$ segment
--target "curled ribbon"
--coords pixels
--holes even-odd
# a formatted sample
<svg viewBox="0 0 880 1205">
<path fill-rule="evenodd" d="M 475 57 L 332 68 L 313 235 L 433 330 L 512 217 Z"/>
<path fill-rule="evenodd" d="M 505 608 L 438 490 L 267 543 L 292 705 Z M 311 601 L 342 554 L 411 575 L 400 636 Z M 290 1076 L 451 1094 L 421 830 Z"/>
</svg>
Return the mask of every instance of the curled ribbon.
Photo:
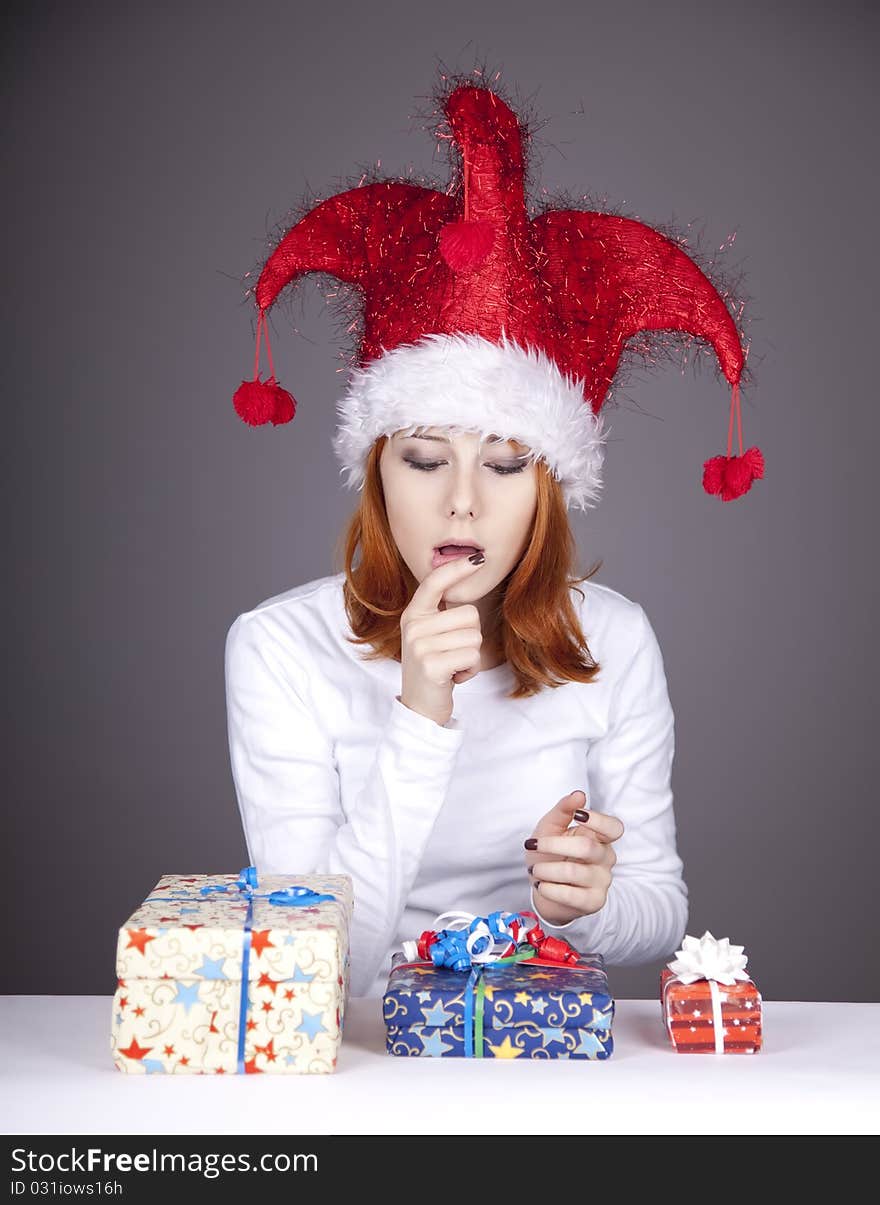
<svg viewBox="0 0 880 1205">
<path fill-rule="evenodd" d="M 215 893 L 224 894 L 238 892 L 247 898 L 248 904 L 244 922 L 241 973 L 241 987 L 237 1052 L 237 1072 L 242 1075 L 245 1069 L 244 1052 L 247 1016 L 249 1005 L 248 994 L 249 982 L 248 977 L 254 902 L 255 898 L 267 898 L 272 905 L 289 907 L 308 906 L 324 901 L 336 900 L 334 895 L 317 893 L 303 886 L 294 886 L 271 892 L 260 892 L 255 889 L 259 886 L 256 867 L 250 866 L 242 869 L 235 884 L 229 885 L 208 885 L 201 888 L 199 893 L 203 898 Z M 191 902 L 198 897 L 191 895 L 172 895 L 160 894 L 148 896 L 145 902 L 180 900 Z"/>
</svg>

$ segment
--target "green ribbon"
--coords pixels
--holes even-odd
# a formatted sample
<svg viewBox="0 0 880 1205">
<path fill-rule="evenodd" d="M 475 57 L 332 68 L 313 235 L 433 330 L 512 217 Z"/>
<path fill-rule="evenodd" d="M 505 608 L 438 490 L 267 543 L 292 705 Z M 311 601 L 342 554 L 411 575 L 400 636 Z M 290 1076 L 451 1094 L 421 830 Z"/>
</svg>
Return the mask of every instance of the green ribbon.
<svg viewBox="0 0 880 1205">
<path fill-rule="evenodd" d="M 483 974 L 478 977 L 474 990 L 474 1057 L 483 1057 L 484 1012 L 485 990 Z M 487 965 L 497 966 L 526 961 L 536 956 L 537 952 L 533 946 L 527 946 L 512 955 L 500 959 L 490 964 L 482 964 L 482 970 Z"/>
</svg>

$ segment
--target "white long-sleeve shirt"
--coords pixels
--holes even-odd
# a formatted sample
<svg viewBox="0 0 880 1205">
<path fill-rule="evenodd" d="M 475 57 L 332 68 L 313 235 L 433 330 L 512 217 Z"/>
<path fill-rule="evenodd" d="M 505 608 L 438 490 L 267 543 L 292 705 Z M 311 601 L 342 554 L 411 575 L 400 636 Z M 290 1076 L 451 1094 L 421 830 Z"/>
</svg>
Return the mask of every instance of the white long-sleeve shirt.
<svg viewBox="0 0 880 1205">
<path fill-rule="evenodd" d="M 385 989 L 393 950 L 418 937 L 440 913 L 456 908 L 484 916 L 495 910 L 540 912 L 530 887 L 523 844 L 540 818 L 563 796 L 579 788 L 586 792 L 586 808 L 617 816 L 624 824 L 606 903 L 599 912 L 558 927 L 542 921 L 547 932 L 562 934 L 581 951 L 601 951 L 609 965 L 635 964 L 673 955 L 687 929 L 687 891 L 676 846 L 671 774 L 674 749 L 674 722 L 660 649 L 643 607 L 608 587 L 586 580 L 572 595 L 590 651 L 602 670 L 591 683 L 567 683 L 522 700 L 505 697 L 515 680 L 508 662 L 453 687 L 453 717 L 443 726 L 400 703 L 401 665 L 391 659 L 361 660 L 368 647 L 350 644 L 340 573 L 287 590 L 239 616 L 228 631 L 225 654 L 228 730 L 232 772 L 250 861 L 260 873 L 346 873 L 353 879 L 355 899 L 351 936 L 351 992 L 357 996 L 379 997 Z"/>
</svg>

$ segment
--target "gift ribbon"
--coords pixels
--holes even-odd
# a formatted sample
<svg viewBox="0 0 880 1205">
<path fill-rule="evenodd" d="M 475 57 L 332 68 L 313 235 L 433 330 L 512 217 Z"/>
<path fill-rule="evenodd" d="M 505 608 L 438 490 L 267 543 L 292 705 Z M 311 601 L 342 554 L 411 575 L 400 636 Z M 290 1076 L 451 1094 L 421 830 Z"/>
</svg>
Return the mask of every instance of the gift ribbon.
<svg viewBox="0 0 880 1205">
<path fill-rule="evenodd" d="M 485 984 L 484 979 L 485 964 L 477 964 L 472 969 L 465 988 L 464 1017 L 464 1045 L 465 1057 L 483 1057 Z M 525 961 L 534 958 L 538 952 L 530 945 L 509 956 L 498 959 L 488 965 L 497 966 Z"/>
<path fill-rule="evenodd" d="M 241 987 L 237 1052 L 237 1070 L 239 1074 L 244 1074 L 244 1052 L 247 1016 L 249 1006 L 248 995 L 249 982 L 248 977 L 254 902 L 255 898 L 267 898 L 272 905 L 289 907 L 304 906 L 337 899 L 334 895 L 317 893 L 306 887 L 294 886 L 271 892 L 260 892 L 255 889 L 259 886 L 256 867 L 250 866 L 242 869 L 236 883 L 232 885 L 210 885 L 202 887 L 199 894 L 204 897 L 214 893 L 226 893 L 237 890 L 247 896 L 248 903 L 244 923 L 241 969 Z M 160 894 L 147 897 L 144 902 L 163 902 L 167 900 L 185 900 L 191 902 L 199 897 L 192 895 L 172 895 Z"/>
<path fill-rule="evenodd" d="M 470 970 L 475 964 L 492 962 L 515 951 L 526 928 L 525 917 L 535 915 L 495 911 L 485 918 L 462 912 L 448 912 L 440 915 L 417 942 L 404 942 L 404 954 L 411 952 L 413 956 L 420 951 L 428 954 L 433 964 L 458 971 Z"/>
</svg>

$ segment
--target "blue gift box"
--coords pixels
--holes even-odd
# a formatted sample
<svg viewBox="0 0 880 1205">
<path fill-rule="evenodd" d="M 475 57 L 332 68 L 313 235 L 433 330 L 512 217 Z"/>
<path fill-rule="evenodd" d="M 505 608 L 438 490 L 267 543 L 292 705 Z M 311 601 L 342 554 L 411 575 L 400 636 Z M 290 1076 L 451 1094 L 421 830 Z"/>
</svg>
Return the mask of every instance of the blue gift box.
<svg viewBox="0 0 880 1205">
<path fill-rule="evenodd" d="M 427 962 L 408 962 L 396 954 L 383 1000 L 387 1052 L 396 1055 L 446 1057 L 504 1057 L 608 1059 L 613 1051 L 612 1025 L 614 1012 L 603 957 L 599 953 L 582 955 L 576 963 L 558 964 L 532 958 L 525 961 L 488 963 L 470 971 L 456 971 Z"/>
</svg>

